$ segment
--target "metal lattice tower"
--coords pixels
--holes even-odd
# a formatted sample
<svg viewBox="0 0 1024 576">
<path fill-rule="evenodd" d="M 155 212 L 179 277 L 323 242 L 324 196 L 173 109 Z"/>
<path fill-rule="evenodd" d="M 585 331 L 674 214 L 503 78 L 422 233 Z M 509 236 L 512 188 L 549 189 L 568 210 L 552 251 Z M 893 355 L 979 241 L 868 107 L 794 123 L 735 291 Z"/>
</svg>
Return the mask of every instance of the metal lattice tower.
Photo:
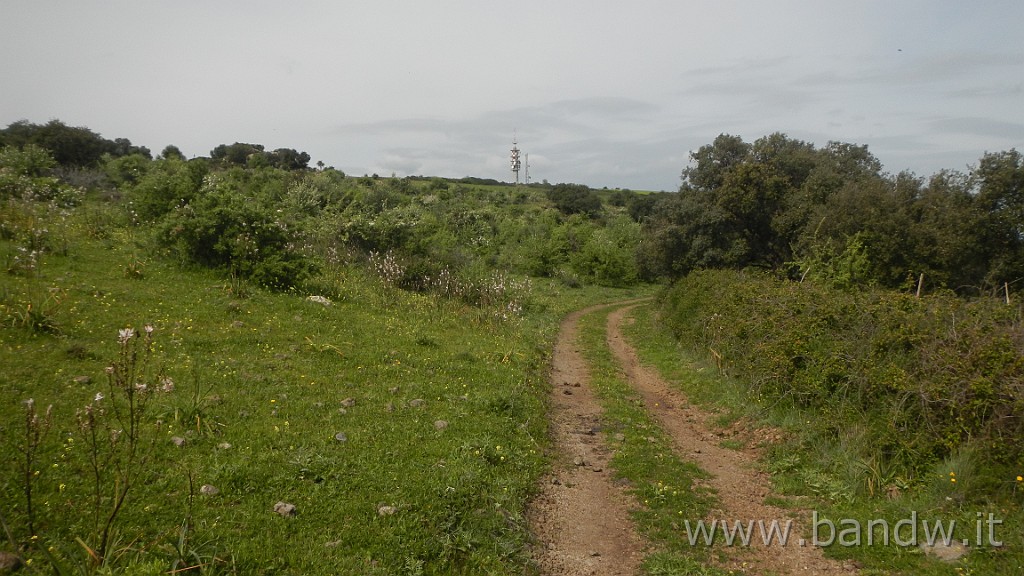
<svg viewBox="0 0 1024 576">
<path fill-rule="evenodd" d="M 513 146 L 511 150 L 511 170 L 515 175 L 515 182 L 517 186 L 520 183 L 519 174 L 521 167 L 520 152 L 515 137 L 513 140 Z"/>
</svg>

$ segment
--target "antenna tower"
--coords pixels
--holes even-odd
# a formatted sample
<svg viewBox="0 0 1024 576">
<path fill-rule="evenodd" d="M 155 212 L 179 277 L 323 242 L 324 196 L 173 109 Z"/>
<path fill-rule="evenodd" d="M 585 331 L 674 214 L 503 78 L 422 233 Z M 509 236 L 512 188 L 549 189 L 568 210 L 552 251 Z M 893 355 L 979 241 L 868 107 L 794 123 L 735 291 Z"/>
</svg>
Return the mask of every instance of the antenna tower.
<svg viewBox="0 0 1024 576">
<path fill-rule="evenodd" d="M 530 167 L 529 160 L 529 156 L 527 152 L 524 156 L 525 181 L 527 185 L 530 183 L 530 175 L 529 171 Z"/>
<path fill-rule="evenodd" d="M 513 142 L 513 146 L 511 150 L 511 169 L 515 176 L 515 182 L 517 186 L 520 183 L 519 174 L 521 168 L 520 151 L 517 145 L 516 139 L 514 136 Z"/>
</svg>

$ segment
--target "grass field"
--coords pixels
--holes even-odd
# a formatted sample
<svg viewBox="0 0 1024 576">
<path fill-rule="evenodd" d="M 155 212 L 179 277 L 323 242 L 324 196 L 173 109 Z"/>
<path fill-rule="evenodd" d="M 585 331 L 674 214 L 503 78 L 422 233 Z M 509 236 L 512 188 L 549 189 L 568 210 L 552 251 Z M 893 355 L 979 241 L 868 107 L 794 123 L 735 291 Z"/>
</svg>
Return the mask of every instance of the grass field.
<svg viewBox="0 0 1024 576">
<path fill-rule="evenodd" d="M 550 343 L 562 314 L 585 304 L 624 297 L 623 291 L 566 287 L 536 280 L 522 316 L 503 319 L 492 310 L 385 287 L 356 268 L 340 266 L 322 272 L 336 295 L 328 306 L 299 293 L 269 293 L 205 270 L 186 270 L 153 256 L 123 227 L 94 238 L 87 210 L 81 210 L 56 231 L 62 245 L 19 274 L 0 274 L 0 340 L 3 444 L 2 511 L 13 544 L 28 545 L 29 572 L 87 573 L 103 555 L 101 570 L 159 574 L 171 569 L 250 574 L 519 574 L 529 570 L 522 510 L 545 463 L 545 407 L 540 392 Z M 278 502 L 294 505 L 294 516 L 274 513 Z M 0 241 L 0 256 L 16 257 L 14 245 Z"/>
</svg>

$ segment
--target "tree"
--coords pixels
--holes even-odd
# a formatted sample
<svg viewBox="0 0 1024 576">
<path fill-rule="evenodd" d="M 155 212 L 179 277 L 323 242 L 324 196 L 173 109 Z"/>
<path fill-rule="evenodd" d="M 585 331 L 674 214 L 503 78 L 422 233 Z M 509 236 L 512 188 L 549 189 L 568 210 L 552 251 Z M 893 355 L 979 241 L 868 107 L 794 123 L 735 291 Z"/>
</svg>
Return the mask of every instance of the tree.
<svg viewBox="0 0 1024 576">
<path fill-rule="evenodd" d="M 596 192 L 584 185 L 578 184 L 558 184 L 547 191 L 547 195 L 558 210 L 567 215 L 582 214 L 592 218 L 598 215 L 601 210 L 601 201 Z"/>
<path fill-rule="evenodd" d="M 745 160 L 750 150 L 750 145 L 744 142 L 741 137 L 721 134 L 711 144 L 703 146 L 690 154 L 691 161 L 695 164 L 683 170 L 682 177 L 685 187 L 701 190 L 713 190 L 719 187 L 730 169 Z"/>
<path fill-rule="evenodd" d="M 250 144 L 236 142 L 230 145 L 220 144 L 211 151 L 211 158 L 215 160 L 219 160 L 226 164 L 232 164 L 240 166 L 247 165 L 249 157 L 254 154 L 262 153 L 265 146 L 257 144 Z"/>
<path fill-rule="evenodd" d="M 171 159 L 184 160 L 186 159 L 184 155 L 178 147 L 172 144 L 165 147 L 159 156 L 164 159 Z"/>
<path fill-rule="evenodd" d="M 127 138 L 119 138 L 113 141 L 105 139 L 86 127 L 71 127 L 56 119 L 44 125 L 33 124 L 23 120 L 13 123 L 0 133 L 0 144 L 22 147 L 31 143 L 48 150 L 59 165 L 67 167 L 92 168 L 99 166 L 104 155 L 108 154 L 115 157 L 139 154 L 151 159 L 151 153 L 146 147 L 134 146 Z"/>
<path fill-rule="evenodd" d="M 986 214 L 983 224 L 985 244 L 993 249 L 988 281 L 994 283 L 1013 281 L 1024 277 L 1024 158 L 1015 148 L 1005 152 L 985 154 L 972 174 L 977 186 L 977 200 L 981 208 Z"/>
<path fill-rule="evenodd" d="M 299 152 L 294 149 L 284 148 L 280 148 L 272 151 L 272 165 L 278 168 L 291 171 L 294 170 L 304 170 L 308 168 L 308 164 L 311 158 L 309 154 L 305 152 Z"/>
</svg>

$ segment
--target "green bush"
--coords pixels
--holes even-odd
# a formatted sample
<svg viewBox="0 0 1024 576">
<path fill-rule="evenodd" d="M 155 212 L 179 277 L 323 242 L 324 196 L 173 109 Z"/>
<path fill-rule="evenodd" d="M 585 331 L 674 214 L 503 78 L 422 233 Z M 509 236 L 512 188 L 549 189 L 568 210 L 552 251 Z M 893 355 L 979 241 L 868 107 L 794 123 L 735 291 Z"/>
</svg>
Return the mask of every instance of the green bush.
<svg viewBox="0 0 1024 576">
<path fill-rule="evenodd" d="M 127 174 L 121 174 L 122 184 L 127 186 L 128 196 L 134 216 L 143 221 L 156 221 L 173 210 L 186 205 L 194 199 L 203 184 L 203 179 L 206 174 L 206 167 L 202 163 L 186 162 L 176 159 L 166 159 L 153 162 L 145 172 L 138 176 L 133 186 L 128 179 L 133 175 L 131 164 L 116 163 L 109 168 L 115 172 L 127 170 Z"/>
<path fill-rule="evenodd" d="M 163 220 L 158 233 L 159 242 L 184 260 L 213 268 L 222 268 L 237 276 L 250 279 L 260 285 L 275 289 L 287 289 L 301 283 L 312 269 L 312 265 L 294 246 L 296 235 L 292 226 L 280 219 L 275 211 L 257 202 L 219 176 L 206 177 L 202 189 L 195 200 L 176 209 Z"/>
<path fill-rule="evenodd" d="M 882 290 L 843 292 L 813 282 L 795 283 L 761 275 L 732 271 L 705 271 L 687 275 L 662 296 L 662 315 L 677 337 L 718 358 L 724 370 L 750 383 L 751 399 L 764 403 L 785 402 L 814 414 L 814 422 L 828 438 L 839 439 L 851 429 L 869 427 L 861 442 L 865 459 L 880 457 L 910 478 L 969 443 L 980 444 L 991 461 L 1008 465 L 1024 460 L 1024 328 L 1019 309 L 994 299 L 964 300 L 946 292 L 919 298 L 909 294 Z"/>
</svg>

